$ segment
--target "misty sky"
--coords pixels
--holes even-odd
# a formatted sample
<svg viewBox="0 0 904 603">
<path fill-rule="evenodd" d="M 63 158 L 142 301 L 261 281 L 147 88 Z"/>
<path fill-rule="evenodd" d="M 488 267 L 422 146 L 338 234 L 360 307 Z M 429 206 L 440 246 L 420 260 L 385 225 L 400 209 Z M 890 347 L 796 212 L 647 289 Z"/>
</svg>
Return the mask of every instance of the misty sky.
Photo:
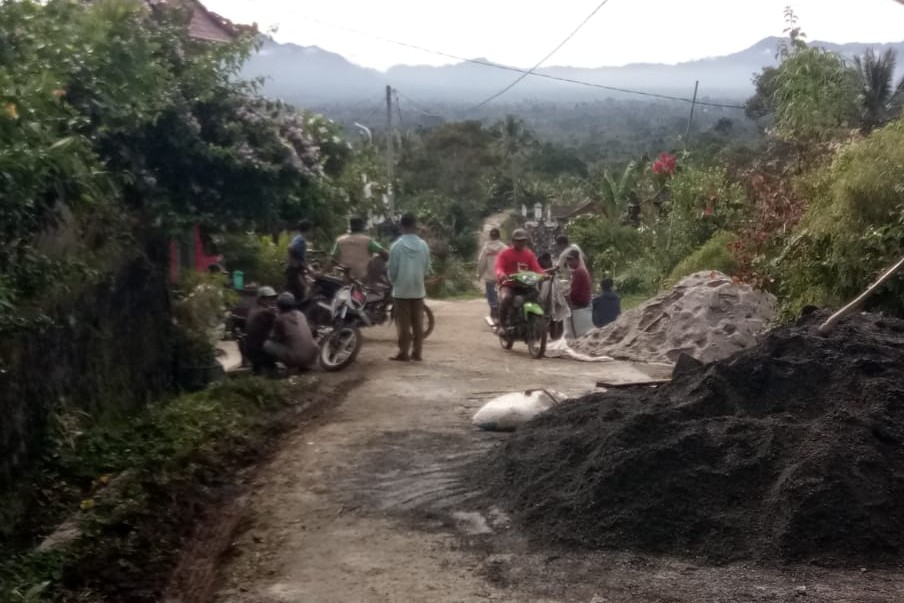
<svg viewBox="0 0 904 603">
<path fill-rule="evenodd" d="M 202 0 L 208 8 L 238 23 L 257 23 L 262 30 L 277 27 L 276 40 L 316 46 L 338 53 L 361 65 L 384 70 L 394 64 L 446 64 L 450 59 L 394 45 L 336 27 L 358 30 L 468 58 L 482 58 L 523 68 L 532 66 L 560 42 L 601 0 L 362 0 Z M 892 0 L 610 0 L 582 30 L 546 64 L 588 67 L 620 65 L 633 62 L 672 63 L 739 51 L 770 35 L 781 35 L 784 28 L 783 9 L 790 2 L 800 17 L 800 23 L 809 39 L 836 42 L 887 42 L 904 40 L 904 6 Z"/>
</svg>

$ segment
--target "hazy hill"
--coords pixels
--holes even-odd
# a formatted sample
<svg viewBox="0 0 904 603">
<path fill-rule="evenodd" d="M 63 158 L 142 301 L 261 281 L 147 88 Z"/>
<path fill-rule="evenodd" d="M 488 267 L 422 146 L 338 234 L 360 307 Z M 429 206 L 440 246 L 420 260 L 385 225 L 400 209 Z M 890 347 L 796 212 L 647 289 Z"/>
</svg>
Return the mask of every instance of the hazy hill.
<svg viewBox="0 0 904 603">
<path fill-rule="evenodd" d="M 384 73 L 354 64 L 340 55 L 316 47 L 277 43 L 269 38 L 245 66 L 244 75 L 249 77 L 266 76 L 265 93 L 304 106 L 378 100 L 385 85 L 390 84 L 409 96 L 428 102 L 473 102 L 491 94 L 516 77 L 517 73 L 469 63 L 437 67 L 425 66 L 394 66 Z M 632 64 L 619 67 L 579 68 L 553 66 L 540 69 L 539 73 L 557 77 L 580 80 L 606 86 L 635 89 L 651 92 L 689 96 L 696 80 L 700 80 L 702 97 L 714 99 L 743 99 L 752 92 L 751 77 L 765 66 L 774 64 L 779 38 L 767 38 L 749 48 L 733 54 L 676 64 Z M 505 96 L 506 100 L 584 101 L 620 95 L 598 89 L 531 76 Z M 836 44 L 815 41 L 814 44 L 851 57 L 871 47 L 880 50 L 891 47 L 901 54 L 904 44 Z"/>
</svg>

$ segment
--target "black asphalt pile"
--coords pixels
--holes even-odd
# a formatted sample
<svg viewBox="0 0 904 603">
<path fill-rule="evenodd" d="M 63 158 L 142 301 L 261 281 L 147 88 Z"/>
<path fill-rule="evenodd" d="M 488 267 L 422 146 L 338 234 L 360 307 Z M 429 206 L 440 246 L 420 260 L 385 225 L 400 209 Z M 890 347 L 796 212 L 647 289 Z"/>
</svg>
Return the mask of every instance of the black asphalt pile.
<svg viewBox="0 0 904 603">
<path fill-rule="evenodd" d="M 866 314 L 846 319 L 826 336 L 815 332 L 822 315 L 814 315 L 796 325 L 773 330 L 756 346 L 721 361 L 693 369 L 658 389 L 640 388 L 596 394 L 556 406 L 516 432 L 506 444 L 495 450 L 480 475 L 493 499 L 506 506 L 537 543 L 595 548 L 612 548 L 671 554 L 720 562 L 751 560 L 764 562 L 807 561 L 838 564 L 898 562 L 904 553 L 904 322 Z"/>
</svg>

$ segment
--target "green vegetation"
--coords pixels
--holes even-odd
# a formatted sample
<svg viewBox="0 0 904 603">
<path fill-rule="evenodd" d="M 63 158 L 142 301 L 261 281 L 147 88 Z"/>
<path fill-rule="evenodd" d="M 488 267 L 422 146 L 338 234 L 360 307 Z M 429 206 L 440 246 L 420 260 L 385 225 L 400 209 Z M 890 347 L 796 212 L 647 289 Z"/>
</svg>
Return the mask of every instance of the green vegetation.
<svg viewBox="0 0 904 603">
<path fill-rule="evenodd" d="M 201 505 L 213 503 L 216 491 L 236 468 L 253 462 L 274 446 L 274 434 L 293 425 L 298 396 L 310 396 L 312 381 L 291 385 L 259 379 L 243 378 L 219 383 L 206 391 L 153 404 L 126 423 L 99 424 L 82 414 L 60 413 L 40 466 L 33 470 L 34 483 L 8 497 L 20 503 L 13 508 L 4 504 L 3 530 L 7 533 L 17 533 L 20 538 L 40 538 L 77 508 L 80 533 L 73 541 L 47 552 L 20 552 L 6 542 L 0 548 L 0 601 L 52 601 L 85 603 L 117 600 L 158 601 L 183 539 L 200 515 Z"/>
</svg>

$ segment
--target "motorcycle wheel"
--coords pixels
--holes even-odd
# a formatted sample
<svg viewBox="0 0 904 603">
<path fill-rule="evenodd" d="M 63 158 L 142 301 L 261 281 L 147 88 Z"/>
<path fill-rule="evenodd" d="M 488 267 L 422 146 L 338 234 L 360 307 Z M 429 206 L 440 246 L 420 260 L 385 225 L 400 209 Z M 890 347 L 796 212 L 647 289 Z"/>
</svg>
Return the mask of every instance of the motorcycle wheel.
<svg viewBox="0 0 904 603">
<path fill-rule="evenodd" d="M 431 309 L 425 304 L 424 307 L 424 339 L 430 336 L 434 329 L 435 321 L 433 313 Z"/>
<path fill-rule="evenodd" d="M 531 315 L 528 317 L 527 332 L 527 345 L 530 356 L 535 359 L 539 359 L 544 356 L 546 348 L 548 332 L 548 326 L 545 318 L 537 315 Z"/>
<path fill-rule="evenodd" d="M 499 336 L 500 345 L 503 349 L 507 350 L 511 350 L 514 344 L 514 340 L 506 338 L 502 336 Z"/>
<path fill-rule="evenodd" d="M 424 339 L 428 338 L 433 331 L 435 326 L 435 319 L 432 311 L 425 303 L 424 308 Z M 394 323 L 395 320 L 395 310 L 394 306 L 390 306 L 387 313 L 389 314 L 390 318 Z"/>
<path fill-rule="evenodd" d="M 356 326 L 344 325 L 333 330 L 329 333 L 321 344 L 318 359 L 320 366 L 326 371 L 330 372 L 342 370 L 352 363 L 359 353 L 362 343 L 362 339 L 360 331 Z"/>
</svg>

